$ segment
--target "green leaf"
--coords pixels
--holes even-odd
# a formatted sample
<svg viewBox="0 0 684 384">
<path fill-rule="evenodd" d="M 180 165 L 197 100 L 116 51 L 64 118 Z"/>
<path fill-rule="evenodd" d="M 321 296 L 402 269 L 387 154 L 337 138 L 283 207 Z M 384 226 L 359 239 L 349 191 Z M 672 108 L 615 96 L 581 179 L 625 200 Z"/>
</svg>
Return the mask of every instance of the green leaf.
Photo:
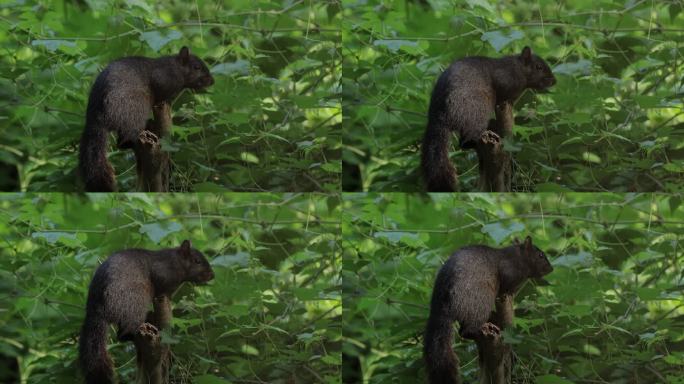
<svg viewBox="0 0 684 384">
<path fill-rule="evenodd" d="M 395 244 L 401 242 L 407 245 L 412 246 L 420 246 L 422 243 L 420 239 L 418 234 L 414 233 L 402 232 L 376 232 L 374 235 L 375 238 L 382 238 L 387 240 L 391 243 Z"/>
<path fill-rule="evenodd" d="M 470 7 L 474 8 L 474 7 L 478 6 L 489 12 L 494 12 L 495 10 L 494 6 L 488 1 L 486 0 L 466 0 L 466 1 Z"/>
<path fill-rule="evenodd" d="M 635 289 L 637 294 L 640 299 L 643 300 L 647 301 L 654 300 L 660 298 L 661 290 L 657 288 L 643 287 L 638 287 L 636 288 Z"/>
<path fill-rule="evenodd" d="M 642 108 L 648 109 L 651 108 L 655 108 L 661 105 L 661 98 L 657 96 L 645 95 L 634 95 L 633 98 L 639 105 Z"/>
<path fill-rule="evenodd" d="M 260 163 L 259 162 L 259 158 L 255 155 L 251 153 L 245 152 L 241 152 L 240 157 L 241 160 L 245 162 L 256 164 Z"/>
<path fill-rule="evenodd" d="M 45 47 L 48 51 L 53 52 L 58 51 L 56 50 L 61 50 L 67 53 L 71 53 L 73 51 L 67 48 L 75 48 L 77 47 L 76 43 L 72 41 L 62 40 L 51 40 L 53 39 L 46 40 L 36 39 L 31 42 L 31 46 L 40 46 Z"/>
<path fill-rule="evenodd" d="M 247 344 L 243 344 L 241 347 L 241 350 L 243 354 L 254 356 L 258 356 L 259 354 L 259 350 L 256 348 L 252 346 Z"/>
<path fill-rule="evenodd" d="M 155 30 L 141 33 L 140 40 L 146 42 L 154 52 L 159 52 L 159 50 L 170 42 L 181 39 L 183 35 L 179 31 L 170 29 L 166 29 L 162 30 Z"/>
<path fill-rule="evenodd" d="M 482 33 L 481 40 L 488 42 L 498 53 L 505 47 L 514 41 L 522 39 L 524 35 L 521 31 L 517 30 L 512 30 L 505 34 L 500 30 Z"/>
<path fill-rule="evenodd" d="M 517 222 L 513 222 L 507 225 L 500 222 L 496 222 L 482 226 L 481 232 L 487 234 L 494 240 L 496 244 L 501 244 L 504 239 L 509 238 L 512 234 L 516 234 L 524 231 L 525 227 L 522 223 Z"/>
<path fill-rule="evenodd" d="M 575 254 L 565 254 L 552 260 L 552 264 L 555 266 L 561 266 L 571 268 L 590 267 L 593 263 L 593 257 L 591 253 L 583 251 L 581 251 Z"/>
<path fill-rule="evenodd" d="M 231 255 L 222 255 L 217 257 L 212 260 L 212 265 L 218 266 L 231 267 L 237 266 L 244 268 L 249 265 L 250 255 L 249 253 L 241 251 Z"/>
<path fill-rule="evenodd" d="M 321 168 L 327 172 L 336 173 L 341 173 L 342 169 L 341 162 L 329 162 L 331 163 L 326 163 L 321 166 Z"/>
<path fill-rule="evenodd" d="M 589 355 L 598 356 L 602 355 L 600 349 L 593 345 L 588 343 L 587 343 L 583 345 L 583 352 Z"/>
<path fill-rule="evenodd" d="M 383 47 L 394 53 L 401 49 L 401 50 L 413 52 L 410 48 L 419 48 L 418 42 L 414 41 L 402 40 L 385 40 L 381 39 L 373 41 L 373 45 L 379 47 Z"/>
<path fill-rule="evenodd" d="M 552 72 L 555 74 L 564 74 L 570 76 L 589 76 L 591 72 L 592 64 L 590 60 L 582 59 L 575 62 L 565 62 L 554 67 Z"/>
<path fill-rule="evenodd" d="M 231 317 L 240 317 L 249 314 L 250 308 L 249 306 L 241 304 L 233 304 L 224 308 L 221 308 L 221 312 Z"/>
<path fill-rule="evenodd" d="M 582 153 L 582 159 L 587 162 L 598 164 L 602 163 L 601 162 L 601 158 L 596 154 L 591 152 L 586 151 Z"/>
<path fill-rule="evenodd" d="M 57 232 L 47 231 L 36 231 L 31 234 L 31 238 L 41 238 L 45 240 L 50 244 L 54 244 L 58 242 L 68 246 L 74 247 L 82 244 L 76 233 Z"/>
<path fill-rule="evenodd" d="M 139 233 L 146 234 L 151 241 L 156 244 L 159 244 L 162 239 L 173 233 L 178 232 L 182 229 L 182 226 L 178 223 L 174 221 L 161 221 L 143 225 L 139 228 Z"/>
<path fill-rule="evenodd" d="M 664 169 L 670 172 L 675 172 L 677 173 L 684 172 L 684 161 L 674 161 L 676 162 L 672 162 L 666 163 L 663 167 Z"/>
<path fill-rule="evenodd" d="M 240 59 L 233 62 L 222 63 L 216 65 L 211 68 L 211 74 L 232 75 L 236 75 L 245 76 L 249 75 L 250 67 L 250 62 L 244 59 Z"/>
</svg>

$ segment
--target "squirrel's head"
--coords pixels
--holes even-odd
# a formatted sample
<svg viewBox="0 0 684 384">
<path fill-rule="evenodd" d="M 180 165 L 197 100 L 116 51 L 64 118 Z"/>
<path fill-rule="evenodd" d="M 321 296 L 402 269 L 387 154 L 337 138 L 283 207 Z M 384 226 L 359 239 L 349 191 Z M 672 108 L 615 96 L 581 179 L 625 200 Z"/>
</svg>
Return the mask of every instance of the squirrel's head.
<svg viewBox="0 0 684 384">
<path fill-rule="evenodd" d="M 538 56 L 533 54 L 530 48 L 527 45 L 517 59 L 522 63 L 527 82 L 527 87 L 540 91 L 545 90 L 555 84 L 556 80 L 550 68 L 544 60 Z"/>
<path fill-rule="evenodd" d="M 213 270 L 207 260 L 201 252 L 196 249 L 192 248 L 189 240 L 184 240 L 178 250 L 179 254 L 180 254 L 183 266 L 186 272 L 186 281 L 188 281 L 199 284 L 206 283 L 214 278 Z"/>
<path fill-rule="evenodd" d="M 182 69 L 184 86 L 194 90 L 199 90 L 207 87 L 213 84 L 214 80 L 207 67 L 201 59 L 191 54 L 188 48 L 184 46 L 176 57 L 180 64 Z"/>
<path fill-rule="evenodd" d="M 521 257 L 523 258 L 530 269 L 532 278 L 540 278 L 548 274 L 554 270 L 548 259 L 542 250 L 532 244 L 532 240 L 530 236 L 527 236 L 525 240 L 522 244 L 516 239 L 514 244 L 519 247 Z"/>
</svg>

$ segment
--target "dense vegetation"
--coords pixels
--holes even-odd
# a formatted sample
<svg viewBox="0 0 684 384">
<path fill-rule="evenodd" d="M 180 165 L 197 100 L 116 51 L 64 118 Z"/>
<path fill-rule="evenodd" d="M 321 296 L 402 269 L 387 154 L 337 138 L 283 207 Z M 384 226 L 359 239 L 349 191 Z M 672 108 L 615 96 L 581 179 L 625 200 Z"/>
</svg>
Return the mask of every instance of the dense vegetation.
<svg viewBox="0 0 684 384">
<path fill-rule="evenodd" d="M 339 224 L 339 197 L 295 194 L 265 194 L 103 195 L 71 196 L 59 194 L 4 195 L 0 197 L 0 301 L 0 382 L 59 383 L 78 383 L 77 341 L 84 314 L 88 285 L 96 267 L 112 252 L 131 247 L 155 249 L 179 245 L 182 240 L 191 239 L 194 246 L 204 252 L 216 273 L 215 279 L 207 286 L 184 285 L 174 297 L 174 318 L 168 339 L 173 353 L 172 379 L 174 383 L 339 383 L 341 323 Z M 110 348 L 123 384 L 134 382 L 135 354 L 131 343 L 112 343 Z"/>
<path fill-rule="evenodd" d="M 217 82 L 204 94 L 182 93 L 173 105 L 174 123 L 171 137 L 163 141 L 163 147 L 170 151 L 174 169 L 170 189 L 177 191 L 219 191 L 223 190 L 270 191 L 335 191 L 339 187 L 341 138 L 340 134 L 341 108 L 339 97 L 340 57 L 339 4 L 335 2 L 284 1 L 266 0 L 256 3 L 249 0 L 222 2 L 200 0 L 191 2 L 165 1 L 49 1 L 31 0 L 0 4 L 0 98 L 0 190 L 74 191 L 78 188 L 75 170 L 79 140 L 84 124 L 89 90 L 97 74 L 113 59 L 135 55 L 155 57 L 177 53 L 184 44 L 206 61 Z M 132 191 L 135 187 L 134 153 L 111 146 L 110 159 L 114 164 L 121 191 Z"/>
<path fill-rule="evenodd" d="M 681 197 L 661 195 L 576 194 L 492 195 L 476 194 L 423 196 L 399 194 L 346 195 L 342 215 L 343 250 L 343 322 L 344 326 L 343 371 L 344 381 L 364 380 L 375 383 L 416 383 L 425 381 L 422 344 L 433 281 L 439 266 L 455 249 L 468 244 L 506 245 L 529 234 L 550 259 L 555 269 L 546 278 L 550 285 L 525 284 L 515 299 L 516 317 L 513 328 L 505 332 L 505 339 L 512 344 L 515 355 L 514 376 L 516 383 L 681 383 L 684 376 L 684 304 L 682 297 L 684 254 L 680 241 L 684 236 L 684 208 Z M 477 382 L 477 353 L 474 343 L 456 337 L 455 346 L 467 382 Z"/>
<path fill-rule="evenodd" d="M 514 191 L 681 191 L 684 168 L 684 121 L 682 77 L 684 6 L 681 1 L 606 1 L 586 0 L 563 2 L 551 0 L 529 1 L 446 0 L 422 1 L 343 1 L 343 185 L 344 190 L 387 191 L 414 191 L 423 189 L 419 169 L 419 146 L 427 121 L 426 116 L 432 87 L 440 73 L 455 59 L 475 55 L 495 57 L 519 53 L 526 44 L 548 61 L 558 80 L 550 94 L 536 95 L 528 92 L 516 103 L 514 137 L 506 143 L 515 158 Z M 462 191 L 476 191 L 477 163 L 475 151 L 462 151 L 454 144 L 451 158 L 459 171 Z"/>
</svg>

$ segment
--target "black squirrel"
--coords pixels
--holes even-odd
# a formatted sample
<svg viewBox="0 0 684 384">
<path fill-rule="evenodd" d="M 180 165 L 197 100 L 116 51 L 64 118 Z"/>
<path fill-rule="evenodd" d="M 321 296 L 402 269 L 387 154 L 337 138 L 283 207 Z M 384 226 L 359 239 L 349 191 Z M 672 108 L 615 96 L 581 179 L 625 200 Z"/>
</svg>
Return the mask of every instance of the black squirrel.
<svg viewBox="0 0 684 384">
<path fill-rule="evenodd" d="M 213 85 L 214 80 L 205 64 L 197 57 L 190 54 L 188 47 L 183 47 L 177 55 L 156 58 L 136 57 L 127 57 L 111 62 L 97 77 L 90 92 L 86 116 L 86 124 L 81 138 L 79 160 L 79 171 L 85 185 L 85 190 L 91 192 L 108 192 L 116 190 L 115 172 L 107 158 L 107 142 L 109 131 L 114 131 L 117 135 L 117 146 L 122 149 L 133 149 L 140 145 L 158 141 L 156 135 L 146 129 L 147 123 L 153 113 L 153 106 L 169 103 L 185 88 L 197 90 Z"/>
<path fill-rule="evenodd" d="M 457 189 L 456 171 L 448 156 L 452 130 L 459 134 L 460 148 L 465 149 L 474 148 L 487 129 L 503 137 L 503 128 L 497 127 L 506 124 L 512 125 L 512 115 L 507 117 L 507 122 L 490 121 L 494 115 L 498 119 L 502 117 L 500 111 L 507 109 L 506 104 L 512 104 L 528 88 L 542 91 L 555 84 L 556 80 L 545 61 L 532 53 L 531 49 L 526 46 L 521 54 L 499 58 L 477 57 L 466 57 L 452 63 L 439 77 L 432 92 L 428 116 L 428 123 L 423 140 L 421 152 L 421 164 L 423 176 L 429 192 L 451 192 Z"/>
<path fill-rule="evenodd" d="M 205 283 L 213 279 L 214 275 L 212 268 L 201 252 L 191 247 L 190 241 L 185 239 L 179 247 L 155 251 L 140 249 L 128 249 L 113 254 L 97 268 L 89 287 L 85 318 L 81 331 L 79 346 L 79 359 L 87 384 L 105 384 L 114 382 L 113 363 L 107 351 L 107 339 L 109 323 L 117 326 L 117 340 L 122 341 L 133 341 L 140 326 L 146 323 L 155 298 L 169 296 L 184 282 Z"/>
<path fill-rule="evenodd" d="M 457 251 L 446 261 L 437 274 L 432 295 L 430 311 L 424 338 L 424 354 L 430 384 L 445 384 L 460 383 L 458 368 L 458 360 L 452 348 L 454 336 L 453 327 L 454 320 L 459 322 L 459 334 L 465 339 L 478 340 L 484 332 L 499 331 L 498 327 L 490 322 L 497 298 L 501 298 L 505 295 L 513 295 L 527 278 L 539 278 L 551 272 L 553 268 L 544 253 L 532 243 L 532 239 L 528 236 L 522 245 L 518 242 L 508 247 L 497 249 L 481 245 L 463 247 Z"/>
</svg>

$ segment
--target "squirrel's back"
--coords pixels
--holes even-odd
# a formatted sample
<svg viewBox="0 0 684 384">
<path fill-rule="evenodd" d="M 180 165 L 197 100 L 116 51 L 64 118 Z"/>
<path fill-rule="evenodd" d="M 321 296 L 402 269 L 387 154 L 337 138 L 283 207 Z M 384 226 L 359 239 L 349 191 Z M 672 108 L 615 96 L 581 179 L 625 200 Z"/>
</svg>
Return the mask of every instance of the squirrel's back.
<svg viewBox="0 0 684 384">
<path fill-rule="evenodd" d="M 118 147 L 123 148 L 131 148 L 139 133 L 145 129 L 147 121 L 152 116 L 152 105 L 158 102 L 154 96 L 151 81 L 153 68 L 159 59 L 153 59 L 141 57 L 128 57 L 111 62 L 98 76 L 91 91 L 87 113 L 87 121 L 98 118 L 106 131 L 117 132 L 118 136 Z"/>
<path fill-rule="evenodd" d="M 499 250 L 485 246 L 465 246 L 453 254 L 440 269 L 437 275 L 434 287 L 431 306 L 434 311 L 439 312 L 446 310 L 445 314 L 452 322 L 457 320 L 461 323 L 473 323 L 479 321 L 483 313 L 490 313 L 499 288 L 498 267 Z M 474 295 L 475 291 L 479 295 Z"/>
<path fill-rule="evenodd" d="M 492 80 L 492 72 L 501 64 L 499 59 L 495 59 L 483 57 L 466 57 L 452 63 L 442 74 L 436 83 L 434 91 L 440 94 L 436 99 L 434 92 L 432 100 L 436 101 L 434 108 L 434 114 L 437 119 L 436 124 L 447 126 L 458 134 L 460 147 L 465 149 L 474 147 L 481 135 L 487 128 L 490 120 L 494 114 L 497 97 Z M 433 107 L 431 103 L 429 119 L 433 117 Z"/>
</svg>

